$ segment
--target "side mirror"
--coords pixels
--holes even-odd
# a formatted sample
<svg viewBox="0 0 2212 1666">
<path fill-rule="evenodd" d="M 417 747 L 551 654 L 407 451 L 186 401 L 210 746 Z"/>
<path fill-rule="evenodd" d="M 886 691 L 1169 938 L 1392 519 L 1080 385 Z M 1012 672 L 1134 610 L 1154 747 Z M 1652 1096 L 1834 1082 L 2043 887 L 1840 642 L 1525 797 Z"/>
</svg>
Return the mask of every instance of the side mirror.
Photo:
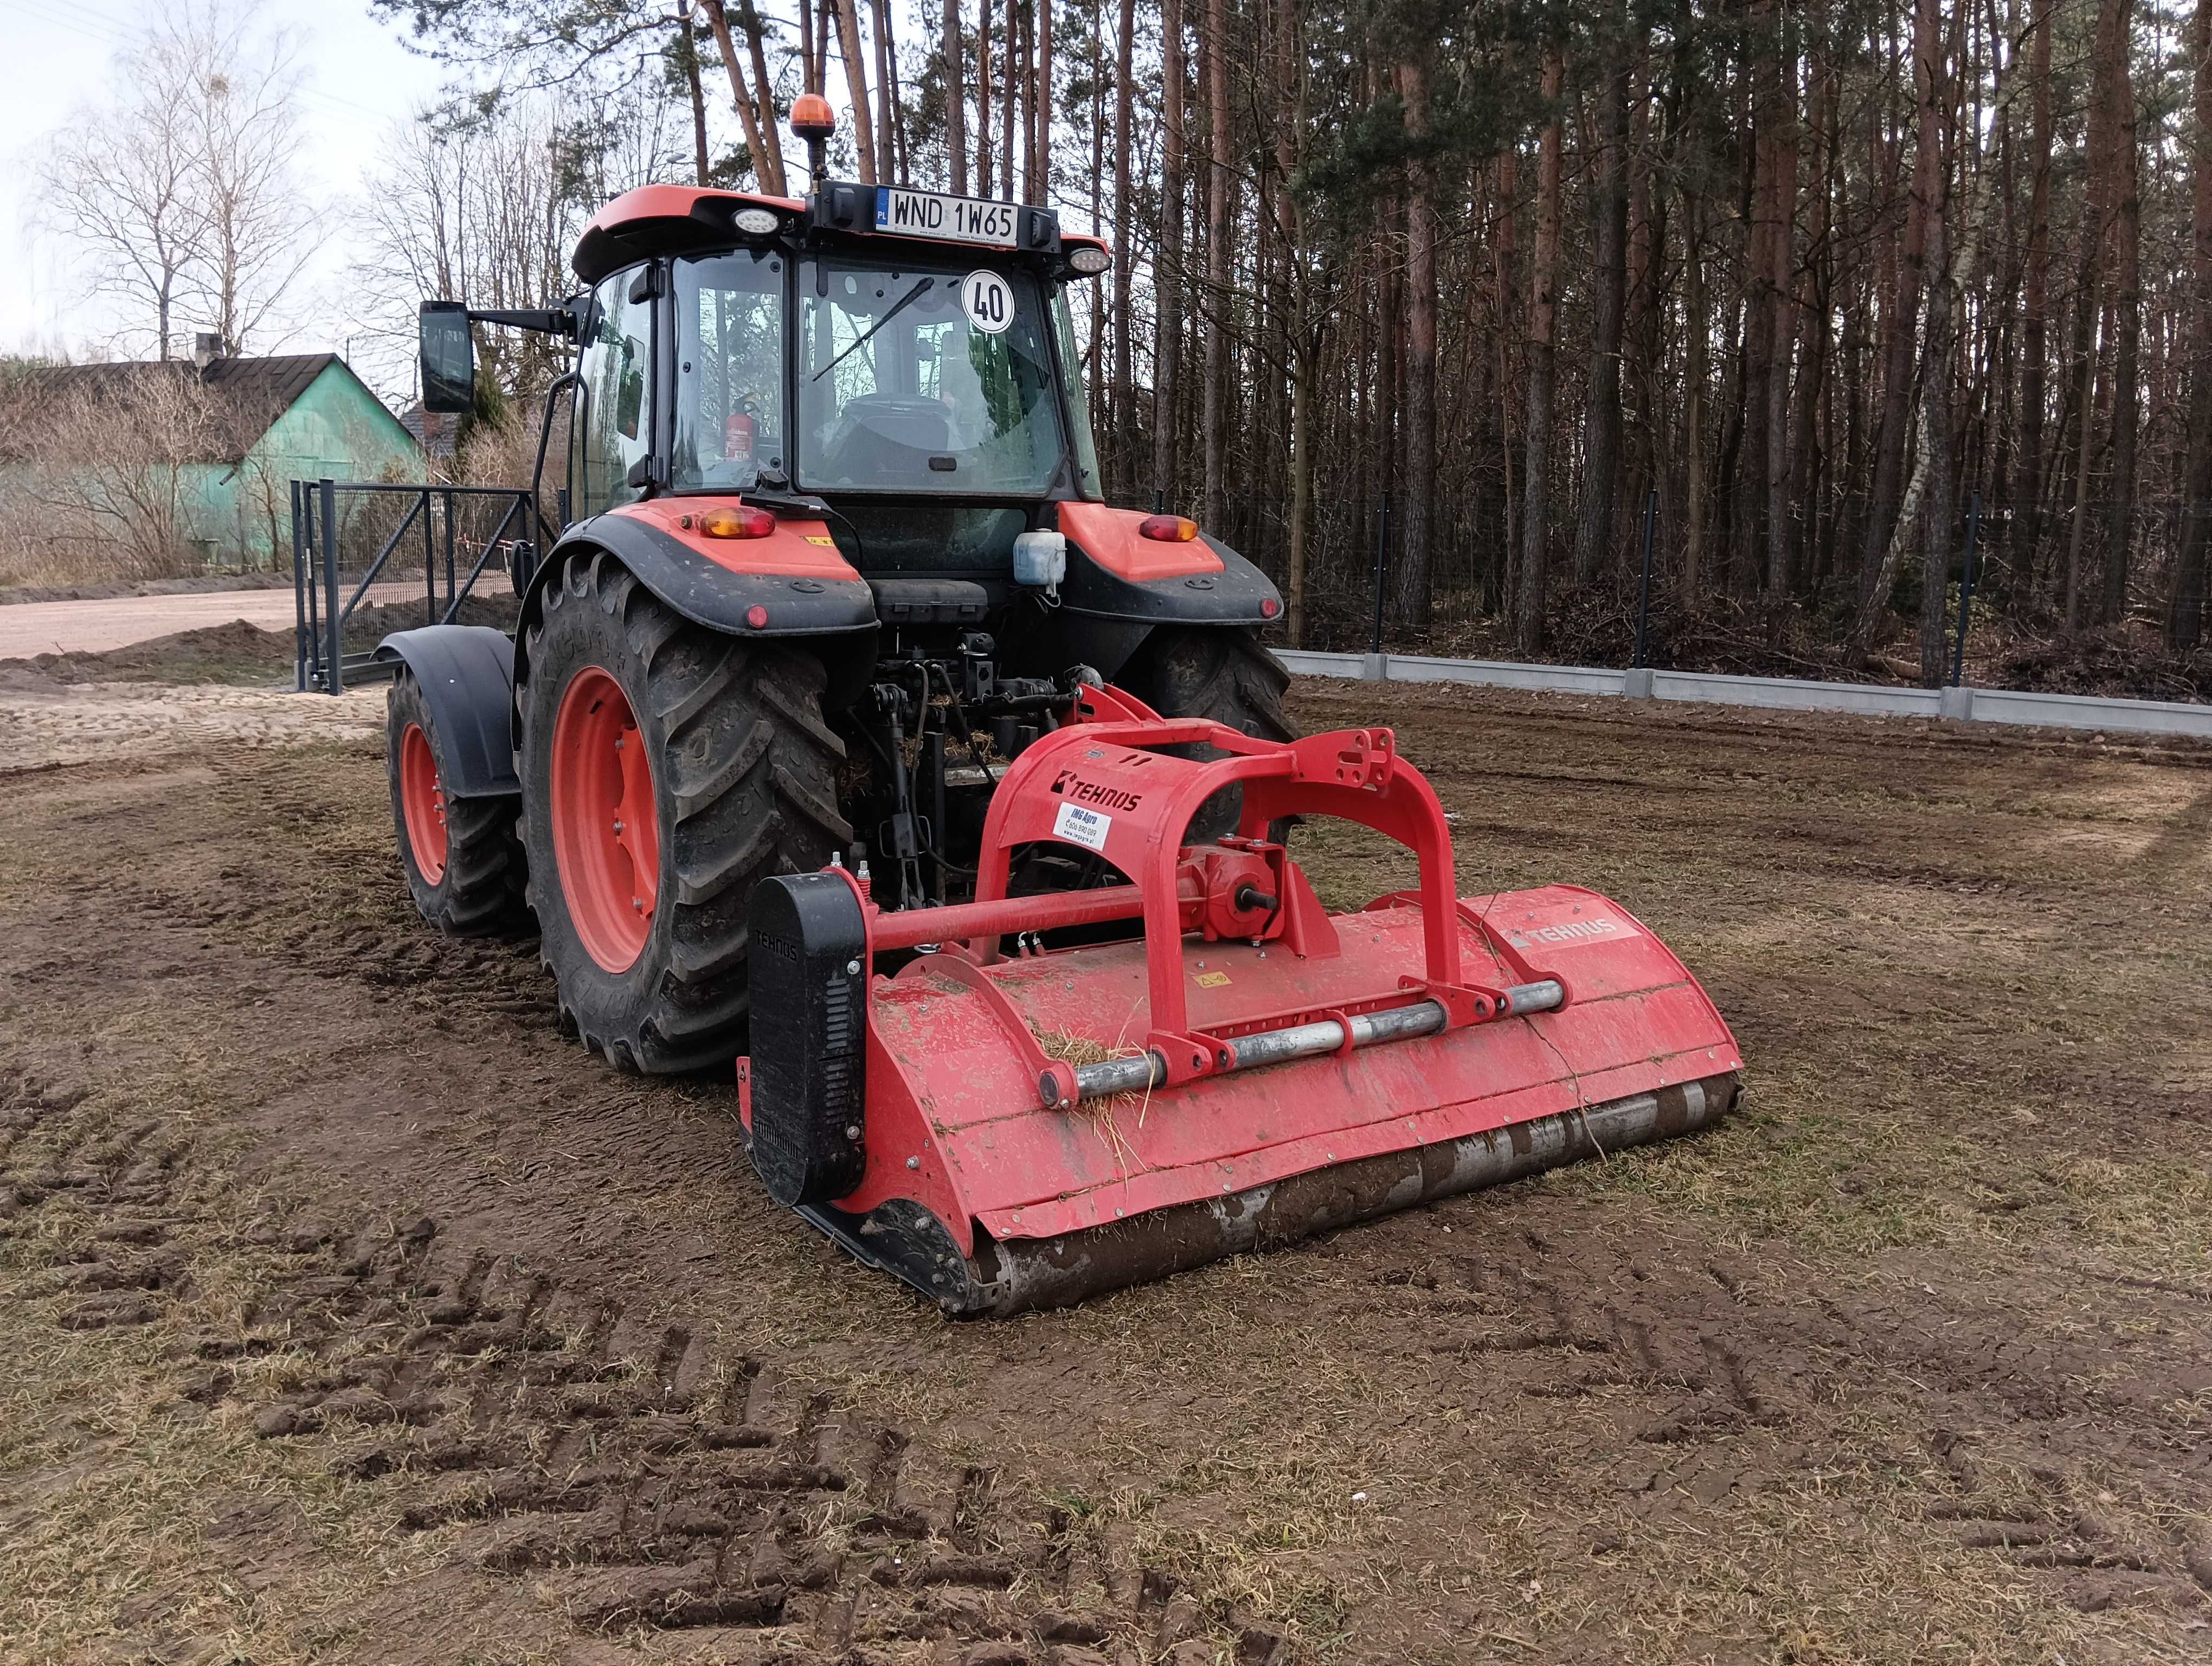
<svg viewBox="0 0 2212 1666">
<path fill-rule="evenodd" d="M 475 409 L 473 341 L 465 305 L 455 301 L 423 301 L 419 313 L 420 368 L 423 408 L 434 414 L 465 414 Z"/>
</svg>

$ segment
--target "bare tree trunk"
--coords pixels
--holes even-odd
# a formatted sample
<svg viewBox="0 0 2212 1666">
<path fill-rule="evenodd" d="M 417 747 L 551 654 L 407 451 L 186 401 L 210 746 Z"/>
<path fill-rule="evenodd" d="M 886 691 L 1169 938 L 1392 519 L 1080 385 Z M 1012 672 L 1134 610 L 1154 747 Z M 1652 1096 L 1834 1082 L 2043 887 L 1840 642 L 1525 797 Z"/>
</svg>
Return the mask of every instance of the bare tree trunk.
<svg viewBox="0 0 2212 1666">
<path fill-rule="evenodd" d="M 740 0 L 739 21 L 746 32 L 758 93 L 748 88 L 738 60 L 726 10 L 720 0 L 702 0 L 702 7 L 714 38 L 743 127 L 756 180 L 764 193 L 786 196 L 787 189 L 762 37 L 763 25 L 750 0 Z"/>
<path fill-rule="evenodd" d="M 1297 56 L 1298 0 L 1280 0 L 1276 11 L 1275 66 L 1278 119 L 1276 125 L 1277 210 L 1282 235 L 1290 314 L 1285 328 L 1290 404 L 1290 521 L 1287 538 L 1288 634 L 1293 648 L 1306 642 L 1315 497 L 1312 405 L 1319 369 L 1319 339 L 1309 324 L 1309 285 L 1301 267 L 1303 232 L 1300 204 L 1290 184 L 1298 169 L 1305 119 L 1305 84 Z"/>
<path fill-rule="evenodd" d="M 698 54 L 691 24 L 687 15 L 678 20 L 676 49 L 685 81 L 692 118 L 695 155 L 695 182 L 702 187 L 708 183 L 710 163 L 705 110 Z"/>
<path fill-rule="evenodd" d="M 1893 584 L 1895 568 L 1888 550 L 1899 518 L 1897 499 L 1911 424 L 1914 340 L 1924 256 L 1926 232 L 1917 186 L 1904 235 L 1901 259 L 1893 240 L 1885 240 L 1885 275 L 1891 298 L 1884 324 L 1881 414 L 1862 562 L 1861 618 L 1866 618 L 1870 587 L 1886 570 Z M 1863 654 L 1868 645 L 1856 627 L 1851 635 L 1853 654 Z M 1879 605 L 1886 608 L 1888 593 L 1885 588 L 1879 594 Z M 1878 611 L 1867 623 L 1868 634 L 1879 617 Z"/>
<path fill-rule="evenodd" d="M 966 94 L 961 0 L 944 0 L 940 52 L 944 60 L 949 170 L 948 189 L 955 195 L 964 196 L 970 194 L 966 121 Z"/>
<path fill-rule="evenodd" d="M 1022 0 L 1007 0 L 1003 30 L 999 167 L 1002 189 L 1010 198 L 1017 193 L 1016 170 L 1016 123 L 1019 112 L 1027 46 L 1024 21 L 1026 11 Z"/>
<path fill-rule="evenodd" d="M 1917 0 L 1914 56 L 1919 107 L 1914 208 L 1926 217 L 1925 267 L 1929 289 L 1922 379 L 1922 457 L 1927 482 L 1919 512 L 1923 550 L 1919 641 L 1921 678 L 1924 686 L 1940 686 L 1944 678 L 1949 562 L 1955 494 L 1952 447 L 1953 304 L 1948 242 L 1948 173 L 1942 163 L 1942 146 L 1952 103 L 1944 40 L 1944 0 Z"/>
<path fill-rule="evenodd" d="M 1890 413 L 1901 404 L 1909 413 L 1912 377 L 1911 325 L 1923 287 L 1946 282 L 1942 268 L 1929 258 L 1931 239 L 1941 252 L 1944 174 L 1942 153 L 1942 0 L 1916 0 L 1912 58 L 1918 124 L 1902 277 L 1893 312 L 1904 330 L 1902 353 L 1893 335 L 1889 343 L 1891 384 L 1885 388 L 1884 442 L 1888 442 Z M 1941 358 L 1933 331 L 1938 320 L 1930 316 L 1930 337 L 1923 363 L 1918 451 L 1903 504 L 1889 525 L 1878 556 L 1870 555 L 1856 616 L 1846 641 L 1847 664 L 1863 665 L 1888 604 L 1906 542 L 1920 531 L 1923 512 L 1941 517 L 1947 527 L 1950 509 L 1948 339 Z M 1922 658 L 1926 661 L 1924 601 Z M 1942 320 L 1948 336 L 1948 305 Z M 1943 581 L 1937 580 L 1939 605 Z"/>
<path fill-rule="evenodd" d="M 1052 176 L 1052 126 L 1054 112 L 1054 0 L 1034 0 L 1036 13 L 1036 73 L 1031 92 L 1032 174 L 1027 194 L 1030 201 L 1041 206 L 1049 204 Z"/>
<path fill-rule="evenodd" d="M 2075 332 L 2075 350 L 2074 403 L 2080 412 L 2072 508 L 2064 563 L 2063 610 L 2068 631 L 2079 629 L 2081 583 L 2094 447 L 2092 434 L 2095 399 L 2095 369 L 2094 336 L 2100 270 L 2093 252 L 2084 261 L 2079 278 Z M 2085 212 L 2084 234 L 2093 252 L 2096 243 L 2089 228 L 2095 217 L 2093 209 Z"/>
<path fill-rule="evenodd" d="M 1514 624 L 1515 647 L 1524 654 L 1540 652 L 1544 641 L 1548 520 L 1547 489 L 1555 349 L 1556 278 L 1561 234 L 1562 131 L 1559 106 L 1565 64 L 1558 46 L 1545 49 L 1540 87 L 1552 116 L 1542 132 L 1529 315 L 1527 410 L 1523 424 L 1525 441 L 1522 551 Z"/>
<path fill-rule="evenodd" d="M 1206 179 L 1207 225 L 1206 325 L 1201 400 L 1203 485 L 1203 519 L 1208 526 L 1223 527 L 1226 514 L 1224 455 L 1229 337 L 1223 325 L 1230 308 L 1230 112 L 1228 102 L 1228 0 L 1209 0 L 1206 25 L 1201 37 L 1201 65 L 1209 109 L 1210 142 Z"/>
<path fill-rule="evenodd" d="M 1172 502 L 1176 498 L 1176 424 L 1182 324 L 1183 209 L 1185 140 L 1185 64 L 1182 0 L 1162 0 L 1164 106 L 1164 154 L 1156 279 L 1156 326 L 1152 483 L 1155 492 Z"/>
<path fill-rule="evenodd" d="M 1131 246 L 1136 236 L 1137 217 L 1132 195 L 1131 149 L 1133 113 L 1133 39 L 1135 22 L 1135 0 L 1120 0 L 1116 66 L 1114 156 L 1115 186 L 1113 360 L 1114 413 L 1112 429 L 1115 490 L 1126 497 L 1137 486 L 1132 419 L 1133 402 Z"/>
<path fill-rule="evenodd" d="M 2033 159 L 2023 286 L 2017 455 L 2003 548 L 2011 563 L 2014 606 L 2024 608 L 2033 598 L 2042 542 L 2046 386 L 2050 206 L 2054 125 L 2051 90 L 2051 8 L 2046 4 L 2033 5 L 2029 70 L 2033 115 Z"/>
<path fill-rule="evenodd" d="M 2123 116 L 2116 88 L 2128 47 L 2125 23 L 2128 0 L 2099 0 L 2093 46 L 2092 85 L 2086 145 L 2087 185 L 2077 255 L 2076 303 L 2072 331 L 2076 420 L 2069 424 L 2076 437 L 2074 502 L 2065 561 L 2064 606 L 2067 629 L 2077 629 L 2081 623 L 2081 590 L 2091 506 L 2089 495 L 2095 452 L 2095 400 L 2099 307 L 2105 297 L 2106 242 L 2115 222 L 2121 179 L 2118 124 Z"/>
<path fill-rule="evenodd" d="M 1496 160 L 1497 226 L 1493 244 L 1493 290 L 1497 320 L 1498 384 L 1497 408 L 1502 483 L 1504 570 L 1498 575 L 1497 604 L 1500 613 L 1510 617 L 1517 570 L 1513 442 L 1514 383 L 1510 346 L 1516 334 L 1518 277 L 1516 215 L 1519 156 L 1510 144 Z"/>
<path fill-rule="evenodd" d="M 1037 0 L 1020 0 L 1018 11 L 1021 21 L 1019 68 L 1017 81 L 1021 91 L 1022 103 L 1016 147 L 1021 161 L 1022 200 L 1033 204 L 1038 202 L 1038 149 L 1036 130 L 1036 92 L 1035 69 Z"/>
<path fill-rule="evenodd" d="M 976 188 L 979 195 L 987 198 L 994 196 L 994 150 L 992 111 L 993 64 L 991 51 L 993 0 L 980 0 L 976 94 Z"/>
<path fill-rule="evenodd" d="M 1777 87 L 1769 110 L 1775 130 L 1769 192 L 1771 328 L 1765 418 L 1766 555 L 1765 581 L 1778 629 L 1780 622 L 1779 607 L 1791 590 L 1789 444 L 1792 352 L 1796 333 L 1794 298 L 1794 238 L 1798 154 L 1796 140 L 1796 70 L 1794 54 L 1785 50 L 1777 64 Z"/>
<path fill-rule="evenodd" d="M 854 135 L 858 147 L 860 183 L 872 185 L 880 179 L 872 122 L 870 118 L 872 104 L 861 43 L 856 0 L 837 0 L 836 13 L 842 58 L 847 78 Z"/>
<path fill-rule="evenodd" d="M 899 126 L 896 118 L 896 59 L 889 0 L 872 0 L 876 84 L 877 150 L 883 182 L 899 183 L 903 176 L 897 160 Z"/>
<path fill-rule="evenodd" d="M 1686 479 L 1681 580 L 1684 599 L 1693 608 L 1698 599 L 1709 516 L 1708 464 L 1705 451 L 1706 404 L 1710 344 L 1700 195 L 1686 187 L 1684 199 L 1686 350 L 1683 466 Z"/>
<path fill-rule="evenodd" d="M 1433 598 L 1437 417 L 1437 302 L 1434 169 L 1420 151 L 1428 138 L 1430 98 L 1426 70 L 1418 63 L 1401 65 L 1397 77 L 1415 157 L 1410 169 L 1407 209 L 1408 302 L 1405 418 L 1402 539 L 1392 585 L 1391 611 L 1400 625 L 1424 634 L 1431 625 Z"/>
<path fill-rule="evenodd" d="M 2112 430 L 2112 469 L 2108 491 L 2101 618 L 2108 625 L 2119 623 L 2124 612 L 2132 533 L 2138 435 L 2138 384 L 2142 316 L 2140 262 L 2141 212 L 2136 103 L 2131 88 L 2129 0 L 2117 0 L 2114 28 L 2118 44 L 2111 57 L 2112 140 L 2110 198 L 2113 204 L 2115 350 Z"/>
<path fill-rule="evenodd" d="M 1622 435 L 1621 362 L 1626 279 L 1628 100 L 1631 69 L 1625 18 L 1609 19 L 1601 84 L 1598 94 L 1598 163 L 1593 192 L 1595 233 L 1592 334 L 1585 415 L 1586 447 L 1581 508 L 1572 554 L 1575 582 L 1584 588 L 1594 583 L 1611 548 Z"/>
<path fill-rule="evenodd" d="M 1798 509 L 1792 532 L 1790 562 L 1790 586 L 1802 593 L 1814 578 L 1820 566 L 1815 547 L 1815 529 L 1826 518 L 1819 513 L 1825 474 L 1820 420 L 1826 398 L 1832 307 L 1829 301 L 1834 263 L 1832 234 L 1838 171 L 1837 86 L 1823 51 L 1808 58 L 1806 103 L 1811 141 L 1811 175 L 1818 194 L 1814 242 L 1798 285 L 1796 311 L 1804 332 L 1788 492 Z"/>
<path fill-rule="evenodd" d="M 2188 46 L 2193 61 L 2195 129 L 2191 136 L 2192 292 L 2188 328 L 2189 383 L 2185 500 L 2181 508 L 2181 545 L 2167 626 L 2168 642 L 2178 654 L 2192 651 L 2202 638 L 2208 550 L 2212 550 L 2212 0 L 2197 0 Z"/>
</svg>

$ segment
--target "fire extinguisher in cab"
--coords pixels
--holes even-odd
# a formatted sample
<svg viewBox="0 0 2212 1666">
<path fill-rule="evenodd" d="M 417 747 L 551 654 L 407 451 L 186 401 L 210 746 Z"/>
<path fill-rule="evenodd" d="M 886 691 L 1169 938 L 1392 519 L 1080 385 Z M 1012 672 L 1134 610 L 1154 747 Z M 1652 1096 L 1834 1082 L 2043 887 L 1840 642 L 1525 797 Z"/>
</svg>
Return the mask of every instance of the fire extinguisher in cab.
<svg viewBox="0 0 2212 1666">
<path fill-rule="evenodd" d="M 725 461 L 749 463 L 754 459 L 755 423 L 752 416 L 741 412 L 732 412 L 726 418 L 725 448 Z"/>
</svg>

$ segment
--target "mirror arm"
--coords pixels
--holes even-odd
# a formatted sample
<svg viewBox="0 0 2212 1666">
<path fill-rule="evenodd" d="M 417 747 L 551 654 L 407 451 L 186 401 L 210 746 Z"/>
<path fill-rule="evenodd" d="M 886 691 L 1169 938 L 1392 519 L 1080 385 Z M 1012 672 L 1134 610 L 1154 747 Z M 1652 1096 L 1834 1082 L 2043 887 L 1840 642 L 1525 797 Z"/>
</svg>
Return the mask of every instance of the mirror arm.
<svg viewBox="0 0 2212 1666">
<path fill-rule="evenodd" d="M 566 307 L 547 309 L 469 309 L 465 315 L 472 322 L 489 323 L 553 334 L 574 340 L 580 335 L 578 313 Z"/>
<path fill-rule="evenodd" d="M 538 508 L 543 475 L 548 453 L 555 407 L 561 392 L 576 388 L 580 384 L 578 372 L 569 371 L 556 380 L 546 391 L 539 438 L 532 477 L 531 493 L 533 511 L 542 521 L 542 510 Z"/>
</svg>

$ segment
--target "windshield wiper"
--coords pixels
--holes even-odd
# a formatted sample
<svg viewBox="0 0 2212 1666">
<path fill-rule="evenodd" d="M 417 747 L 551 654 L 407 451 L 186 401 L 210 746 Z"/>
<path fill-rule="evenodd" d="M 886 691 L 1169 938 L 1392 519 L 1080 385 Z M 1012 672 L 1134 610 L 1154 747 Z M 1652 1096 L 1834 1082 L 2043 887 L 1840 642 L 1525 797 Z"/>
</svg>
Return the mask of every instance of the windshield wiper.
<svg viewBox="0 0 2212 1666">
<path fill-rule="evenodd" d="M 908 306 L 935 284 L 934 277 L 925 277 L 854 342 L 815 374 L 811 380 L 819 380 L 867 342 Z"/>
</svg>

